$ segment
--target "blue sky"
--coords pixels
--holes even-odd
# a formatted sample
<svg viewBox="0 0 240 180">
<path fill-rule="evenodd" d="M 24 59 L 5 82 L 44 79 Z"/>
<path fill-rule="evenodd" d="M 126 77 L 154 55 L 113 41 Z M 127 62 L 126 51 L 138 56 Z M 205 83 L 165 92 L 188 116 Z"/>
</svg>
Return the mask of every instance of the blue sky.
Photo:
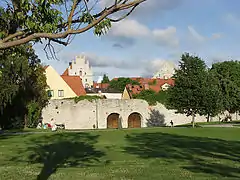
<svg viewBox="0 0 240 180">
<path fill-rule="evenodd" d="M 61 74 L 68 66 L 68 62 L 74 58 L 74 56 L 84 53 L 88 56 L 96 77 L 105 73 L 111 77 L 124 76 L 142 76 L 151 75 L 160 68 L 162 61 L 170 61 L 177 64 L 182 53 L 187 52 L 198 55 L 205 60 L 208 65 L 214 62 L 240 58 L 240 51 L 238 51 L 240 40 L 240 14 L 239 10 L 240 2 L 239 0 L 167 0 L 148 0 L 137 8 L 133 14 L 123 21 L 113 24 L 112 28 L 107 35 L 100 37 L 95 37 L 91 31 L 76 36 L 74 40 L 68 47 L 56 46 L 57 55 L 60 60 L 47 60 L 43 50 L 43 46 L 37 45 L 36 50 L 43 63 L 51 65 Z M 115 1 L 113 0 L 100 0 L 104 3 L 106 1 Z"/>
</svg>

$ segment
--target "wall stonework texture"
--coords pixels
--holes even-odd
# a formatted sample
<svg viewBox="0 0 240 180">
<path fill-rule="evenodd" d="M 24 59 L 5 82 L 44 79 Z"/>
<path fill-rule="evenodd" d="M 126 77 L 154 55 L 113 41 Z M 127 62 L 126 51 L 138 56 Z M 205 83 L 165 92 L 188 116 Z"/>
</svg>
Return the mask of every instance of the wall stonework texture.
<svg viewBox="0 0 240 180">
<path fill-rule="evenodd" d="M 126 100 L 112 99 L 102 99 L 94 100 L 91 102 L 87 100 L 83 100 L 77 103 L 76 103 L 71 99 L 66 99 L 62 100 L 50 100 L 48 106 L 44 108 L 42 112 L 43 122 L 48 124 L 53 117 L 56 124 L 65 124 L 65 129 L 94 129 L 94 126 L 99 129 L 103 129 L 107 128 L 107 117 L 112 113 L 118 113 L 121 120 L 121 128 L 128 128 L 128 119 L 129 115 L 133 113 L 137 113 L 141 114 L 141 127 L 147 127 L 147 123 L 153 110 L 154 110 L 165 116 L 165 122 L 169 127 L 171 119 L 174 123 L 174 125 L 179 125 L 183 124 L 190 123 L 192 119 L 182 114 L 176 114 L 174 110 L 169 110 L 165 108 L 162 104 L 158 104 L 155 106 L 149 106 L 147 102 L 143 100 L 135 99 Z M 196 116 L 196 122 L 206 122 L 206 116 Z M 217 121 L 219 117 L 214 117 L 211 121 Z"/>
</svg>

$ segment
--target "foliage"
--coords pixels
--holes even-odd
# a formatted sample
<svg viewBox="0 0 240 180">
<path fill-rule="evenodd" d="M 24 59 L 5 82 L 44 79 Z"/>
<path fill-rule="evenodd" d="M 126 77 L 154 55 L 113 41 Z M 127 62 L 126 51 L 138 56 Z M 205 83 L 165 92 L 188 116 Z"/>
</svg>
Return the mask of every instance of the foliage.
<svg viewBox="0 0 240 180">
<path fill-rule="evenodd" d="M 119 77 L 121 78 L 119 78 L 116 80 L 114 79 L 109 82 L 109 86 L 108 89 L 113 89 L 120 92 L 124 92 L 123 91 L 127 84 L 136 85 L 140 85 L 139 82 L 133 80 L 129 78 Z"/>
<path fill-rule="evenodd" d="M 226 62 L 217 63 L 213 64 L 211 69 L 210 71 L 215 73 L 217 79 L 218 79 L 220 86 L 221 94 L 222 92 L 223 109 L 228 111 L 228 112 L 232 113 L 236 112 L 240 110 L 240 63 L 237 61 L 224 61 Z"/>
<path fill-rule="evenodd" d="M 109 78 L 105 73 L 103 77 L 102 83 L 109 83 Z"/>
<path fill-rule="evenodd" d="M 46 104 L 48 100 L 47 94 L 45 90 L 47 86 L 43 68 L 40 64 L 40 61 L 36 55 L 30 45 L 24 45 L 0 51 L 0 61 L 2 74 L 2 78 L 0 80 L 0 101 L 1 107 L 0 122 L 0 126 L 5 129 L 14 128 L 20 128 L 29 125 L 26 117 L 31 117 L 30 122 L 30 126 L 32 126 L 33 122 L 38 120 L 37 115 L 28 116 L 28 113 L 33 113 L 29 108 L 34 101 L 38 107 L 38 109 L 42 109 Z M 36 112 L 38 115 L 40 114 Z"/>
<path fill-rule="evenodd" d="M 41 115 L 41 110 L 42 110 L 37 102 L 30 102 L 27 106 L 28 111 L 27 116 L 27 127 L 31 128 L 35 128 L 37 126 L 39 118 Z"/>
<path fill-rule="evenodd" d="M 207 72 L 206 66 L 203 60 L 196 56 L 191 56 L 187 53 L 182 55 L 179 67 L 174 76 L 175 80 L 175 85 L 168 90 L 168 108 L 172 109 L 176 109 L 178 113 L 183 113 L 187 115 L 187 116 L 191 115 L 193 119 L 193 127 L 194 125 L 194 119 L 196 114 L 201 113 L 203 108 L 204 102 L 205 90 L 206 86 Z"/>
<path fill-rule="evenodd" d="M 159 111 L 155 110 L 151 110 L 150 117 L 151 118 L 147 119 L 147 127 L 161 127 L 166 126 L 165 119 L 165 117 L 163 113 L 162 115 Z"/>
<path fill-rule="evenodd" d="M 210 117 L 214 117 L 215 116 L 223 111 L 223 97 L 219 80 L 217 78 L 215 71 L 211 70 L 213 71 L 208 71 L 207 75 L 206 82 L 204 89 L 204 94 L 202 104 L 203 102 L 200 115 L 205 115 L 207 116 L 207 120 L 208 122 L 210 121 Z"/>
<path fill-rule="evenodd" d="M 94 34 L 98 36 L 105 34 L 111 27 L 111 23 L 119 21 L 126 17 L 140 4 L 147 0 L 137 0 L 115 1 L 110 6 L 102 7 L 97 0 L 90 1 L 88 0 L 73 0 L 69 1 L 65 0 L 31 0 L 33 1 L 25 0 L 5 0 L 0 6 L 0 49 L 4 49 L 27 43 L 34 40 L 36 42 L 41 41 L 42 38 L 59 43 L 67 46 L 70 42 L 70 35 L 75 34 L 79 34 L 93 28 Z M 118 19 L 112 19 L 108 16 L 116 12 L 129 9 L 130 11 Z M 68 37 L 66 42 L 61 41 L 58 39 L 64 39 Z"/>
<path fill-rule="evenodd" d="M 85 95 L 87 96 L 78 96 L 74 98 L 75 103 L 79 103 L 78 102 L 83 100 L 87 100 L 91 102 L 94 100 L 99 99 L 104 99 L 101 97 L 96 95 L 92 96 L 91 96 Z"/>
<path fill-rule="evenodd" d="M 157 103 L 158 102 L 162 104 L 166 105 L 167 101 L 167 91 L 160 91 L 157 93 L 154 91 L 150 89 L 151 90 L 144 90 L 142 91 L 138 94 L 134 94 L 133 97 L 135 99 L 142 99 L 147 101 L 149 105 L 156 105 Z"/>
</svg>

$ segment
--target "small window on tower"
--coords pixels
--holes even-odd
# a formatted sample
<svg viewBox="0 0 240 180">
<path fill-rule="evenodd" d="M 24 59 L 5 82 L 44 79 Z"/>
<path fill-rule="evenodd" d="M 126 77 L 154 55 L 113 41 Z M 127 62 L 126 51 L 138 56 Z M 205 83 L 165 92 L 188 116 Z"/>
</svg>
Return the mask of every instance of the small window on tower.
<svg viewBox="0 0 240 180">
<path fill-rule="evenodd" d="M 85 79 L 85 82 L 87 82 L 87 79 Z"/>
<path fill-rule="evenodd" d="M 80 70 L 79 75 L 82 76 L 82 71 L 81 72 Z"/>
</svg>

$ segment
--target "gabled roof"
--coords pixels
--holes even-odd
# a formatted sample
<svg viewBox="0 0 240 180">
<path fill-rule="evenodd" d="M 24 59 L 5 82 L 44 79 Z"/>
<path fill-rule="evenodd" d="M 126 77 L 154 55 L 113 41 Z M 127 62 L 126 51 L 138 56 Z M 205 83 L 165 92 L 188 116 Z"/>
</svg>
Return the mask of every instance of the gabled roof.
<svg viewBox="0 0 240 180">
<path fill-rule="evenodd" d="M 68 76 L 68 68 L 63 72 L 62 76 Z"/>
<path fill-rule="evenodd" d="M 76 94 L 77 96 L 81 96 L 86 95 L 86 92 L 83 86 L 81 78 L 78 76 L 69 76 L 61 75 L 62 78 L 68 85 Z"/>
<path fill-rule="evenodd" d="M 69 74 L 68 68 L 69 70 L 69 68 L 72 69 L 72 65 L 70 65 L 63 73 L 62 75 L 64 76 L 68 76 Z"/>
</svg>

